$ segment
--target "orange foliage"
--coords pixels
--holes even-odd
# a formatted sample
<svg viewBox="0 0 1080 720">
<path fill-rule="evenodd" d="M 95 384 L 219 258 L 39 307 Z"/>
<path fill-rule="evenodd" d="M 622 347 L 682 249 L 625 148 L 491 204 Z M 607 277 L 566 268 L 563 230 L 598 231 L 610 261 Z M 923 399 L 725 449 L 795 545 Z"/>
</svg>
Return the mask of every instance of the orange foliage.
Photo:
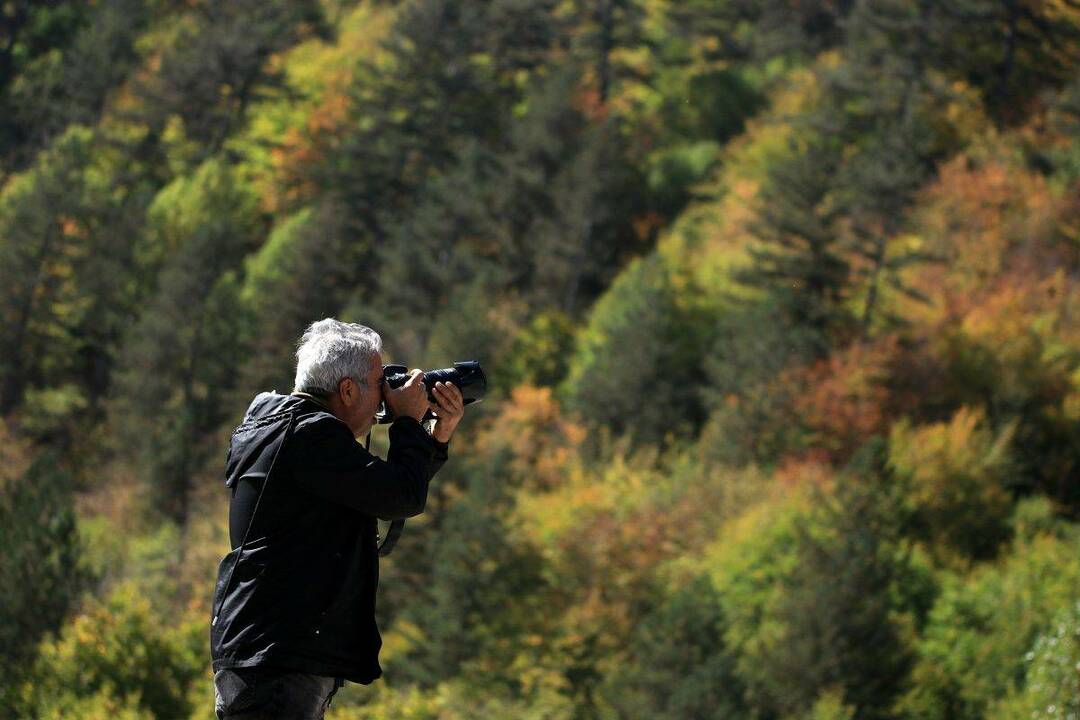
<svg viewBox="0 0 1080 720">
<path fill-rule="evenodd" d="M 532 490 L 548 490 L 561 484 L 567 469 L 576 459 L 578 449 L 586 436 L 586 430 L 566 417 L 552 396 L 551 389 L 522 385 L 512 391 L 510 401 L 504 404 L 500 413 L 476 440 L 479 454 L 491 457 L 507 454 L 507 471 L 522 487 Z"/>
<path fill-rule="evenodd" d="M 898 353 L 899 338 L 891 334 L 866 343 L 855 343 L 814 364 L 786 372 L 785 380 L 801 389 L 794 397 L 794 408 L 808 434 L 806 440 L 809 450 L 806 460 L 839 464 L 848 460 L 857 448 L 873 435 L 885 433 L 891 418 L 889 382 L 893 358 Z"/>
<path fill-rule="evenodd" d="M 994 289 L 994 283 L 1006 275 L 1025 277 L 1043 277 L 1062 265 L 1077 267 L 1080 246 L 1069 238 L 1069 230 L 1077 225 L 1080 211 L 1074 204 L 1054 196 L 1043 177 L 1004 157 L 977 160 L 969 156 L 961 156 L 943 166 L 938 179 L 923 195 L 922 208 L 916 215 L 917 249 L 941 255 L 945 262 L 938 264 L 921 264 L 908 283 L 934 300 L 932 307 L 910 300 L 902 300 L 901 316 L 932 322 L 969 305 L 973 294 Z"/>
<path fill-rule="evenodd" d="M 304 127 L 294 127 L 287 130 L 280 146 L 271 150 L 271 163 L 277 186 L 281 188 L 279 197 L 268 201 L 268 210 L 277 210 L 282 207 L 293 206 L 313 197 L 317 190 L 311 179 L 307 168 L 319 165 L 334 153 L 342 138 L 350 129 L 349 117 L 350 101 L 341 84 L 329 87 L 319 103 L 313 109 Z"/>
</svg>

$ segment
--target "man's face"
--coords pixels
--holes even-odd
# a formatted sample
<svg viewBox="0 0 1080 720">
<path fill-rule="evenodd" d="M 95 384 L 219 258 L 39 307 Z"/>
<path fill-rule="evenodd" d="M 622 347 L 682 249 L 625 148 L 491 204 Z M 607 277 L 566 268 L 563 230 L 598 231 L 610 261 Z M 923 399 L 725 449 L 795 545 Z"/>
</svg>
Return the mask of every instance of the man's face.
<svg viewBox="0 0 1080 720">
<path fill-rule="evenodd" d="M 352 382 L 342 383 L 342 394 L 341 399 L 345 407 L 345 420 L 354 437 L 362 437 L 370 431 L 375 423 L 375 413 L 382 401 L 382 356 L 376 353 L 372 360 L 372 368 L 367 373 L 366 386 Z"/>
<path fill-rule="evenodd" d="M 370 430 L 374 423 L 374 416 L 377 411 L 382 400 L 383 372 L 381 357 L 380 353 L 375 353 L 372 366 L 365 379 L 366 386 L 358 386 L 359 396 L 352 413 L 352 420 L 349 424 L 357 438 L 365 436 Z"/>
</svg>

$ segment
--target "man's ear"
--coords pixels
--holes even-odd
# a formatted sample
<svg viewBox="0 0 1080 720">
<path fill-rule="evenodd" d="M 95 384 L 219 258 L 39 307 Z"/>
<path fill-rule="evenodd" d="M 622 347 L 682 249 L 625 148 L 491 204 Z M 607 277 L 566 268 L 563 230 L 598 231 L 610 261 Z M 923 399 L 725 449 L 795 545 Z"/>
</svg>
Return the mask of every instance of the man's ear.
<svg viewBox="0 0 1080 720">
<path fill-rule="evenodd" d="M 358 388 L 351 378 L 347 377 L 339 381 L 338 390 L 339 399 L 348 407 L 358 400 L 357 396 Z"/>
</svg>

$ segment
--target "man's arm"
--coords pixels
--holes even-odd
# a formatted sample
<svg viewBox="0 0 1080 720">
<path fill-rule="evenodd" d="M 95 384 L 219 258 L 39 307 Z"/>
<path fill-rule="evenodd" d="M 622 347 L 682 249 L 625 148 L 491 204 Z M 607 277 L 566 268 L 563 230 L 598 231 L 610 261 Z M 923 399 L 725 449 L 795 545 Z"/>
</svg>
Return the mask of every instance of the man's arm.
<svg viewBox="0 0 1080 720">
<path fill-rule="evenodd" d="M 435 441 L 413 417 L 400 417 L 390 425 L 390 445 L 386 462 L 371 454 L 353 438 L 345 424 L 331 417 L 321 417 L 313 422 L 300 426 L 289 440 L 284 457 L 299 486 L 325 499 L 342 504 L 361 512 L 385 519 L 398 519 L 419 515 L 425 507 L 430 478 L 446 458 L 445 446 L 440 452 Z"/>
</svg>

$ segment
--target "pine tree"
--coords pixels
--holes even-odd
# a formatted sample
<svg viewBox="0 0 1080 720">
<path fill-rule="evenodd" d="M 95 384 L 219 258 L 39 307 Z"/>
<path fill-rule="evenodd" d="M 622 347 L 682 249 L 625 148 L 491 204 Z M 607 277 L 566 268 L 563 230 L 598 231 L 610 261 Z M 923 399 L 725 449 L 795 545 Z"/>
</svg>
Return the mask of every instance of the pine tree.
<svg viewBox="0 0 1080 720">
<path fill-rule="evenodd" d="M 757 242 L 749 248 L 752 264 L 734 275 L 740 283 L 760 288 L 772 297 L 794 326 L 810 329 L 819 337 L 814 355 L 826 355 L 836 333 L 850 324 L 844 304 L 850 294 L 850 269 L 839 231 L 839 222 L 845 209 L 837 204 L 832 188 L 840 160 L 839 147 L 822 139 L 814 139 L 803 149 L 793 148 L 793 156 L 774 165 L 761 195 L 754 230 Z"/>
<path fill-rule="evenodd" d="M 889 241 L 899 232 L 917 189 L 933 175 L 935 162 L 952 148 L 934 129 L 934 113 L 950 100 L 950 87 L 934 79 L 932 42 L 940 33 L 943 20 L 932 2 L 901 2 L 859 2 L 845 24 L 844 60 L 836 69 L 824 74 L 826 103 L 818 118 L 848 145 L 847 156 L 835 182 L 837 195 L 848 216 L 848 242 L 853 258 L 852 284 L 866 287 L 859 321 L 864 338 L 875 320 L 881 284 L 917 299 L 925 299 L 915 290 L 901 284 L 898 271 L 909 265 L 937 260 L 931 253 L 912 251 L 899 255 L 887 255 Z M 890 315 L 883 318 L 885 327 L 903 325 L 903 319 Z"/>
</svg>

